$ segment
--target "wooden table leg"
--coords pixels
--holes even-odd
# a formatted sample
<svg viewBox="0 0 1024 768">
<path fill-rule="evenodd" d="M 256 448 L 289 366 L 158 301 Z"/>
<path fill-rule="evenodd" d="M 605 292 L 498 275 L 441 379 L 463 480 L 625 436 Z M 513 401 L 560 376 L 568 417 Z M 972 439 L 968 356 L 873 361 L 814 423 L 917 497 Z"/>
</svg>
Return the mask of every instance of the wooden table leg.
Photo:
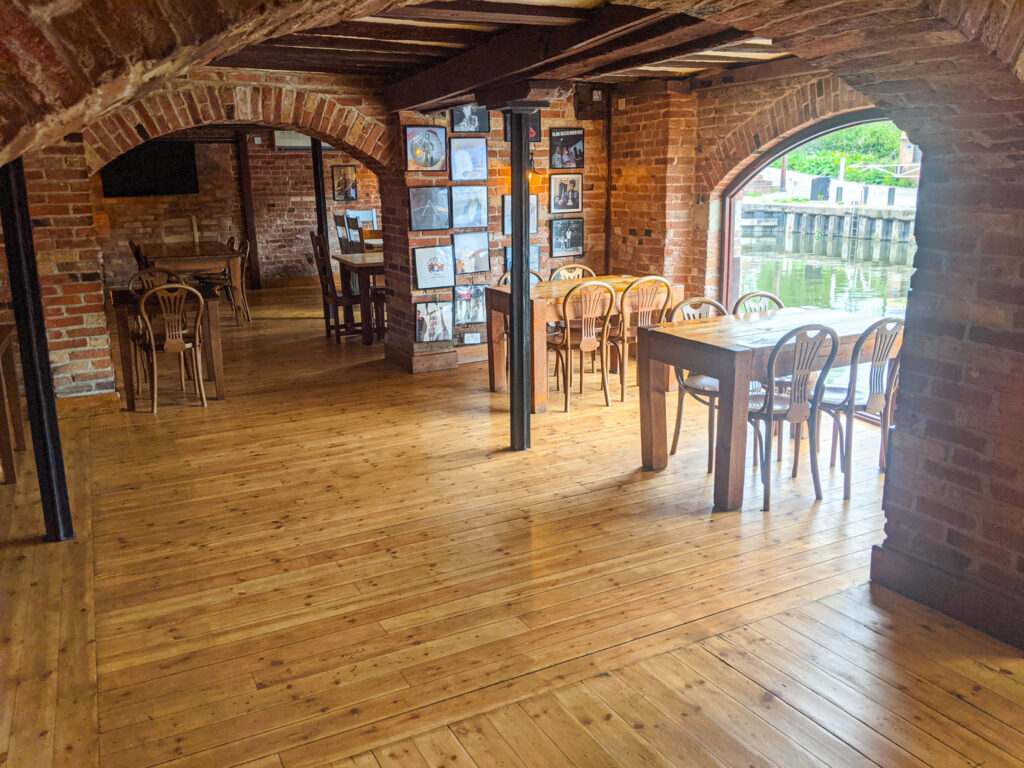
<svg viewBox="0 0 1024 768">
<path fill-rule="evenodd" d="M 489 388 L 491 392 L 507 392 L 506 369 L 506 358 L 507 352 L 504 334 L 505 313 L 493 309 L 489 292 L 485 292 L 486 300 Z"/>
<path fill-rule="evenodd" d="M 372 345 L 373 339 L 372 283 L 370 275 L 365 272 L 358 272 L 361 315 L 360 325 L 361 323 L 362 341 L 364 345 Z M 347 311 L 351 312 L 351 308 L 348 306 Z"/>
<path fill-rule="evenodd" d="M 212 379 L 215 385 L 215 395 L 213 399 L 221 400 L 225 399 L 223 360 L 222 352 L 219 313 L 219 301 L 215 299 L 207 299 L 204 311 L 204 318 L 206 329 L 206 334 L 203 345 L 204 379 Z"/>
<path fill-rule="evenodd" d="M 15 449 L 21 451 L 26 450 L 26 440 L 17 381 L 17 376 L 15 362 L 14 347 L 12 342 L 4 353 L 4 359 L 0 361 L 0 373 L 3 377 L 3 385 L 7 401 L 7 410 L 13 432 Z"/>
<path fill-rule="evenodd" d="M 11 407 L 11 395 L 12 383 L 8 374 L 8 367 L 13 371 L 13 361 L 8 353 L 13 345 L 11 344 L 0 359 L 0 371 L 3 375 L 0 379 L 0 409 L 0 470 L 3 476 L 1 484 L 14 484 L 16 480 L 16 469 L 14 455 L 14 443 L 15 417 L 20 421 L 20 414 Z M 15 399 L 19 395 L 14 381 L 13 392 Z"/>
<path fill-rule="evenodd" d="M 341 263 L 340 268 L 340 278 L 342 295 L 348 297 L 352 297 L 351 277 L 351 273 L 345 265 Z M 343 308 L 343 331 L 346 332 L 350 330 L 354 324 L 354 310 L 349 302 Z M 363 281 L 360 277 L 360 292 L 363 288 Z"/>
<path fill-rule="evenodd" d="M 546 343 L 547 323 L 547 304 L 544 300 L 531 299 L 532 343 L 531 368 L 531 413 L 545 413 L 547 409 L 548 385 L 548 359 Z"/>
<path fill-rule="evenodd" d="M 745 476 L 745 456 L 751 363 L 750 353 L 734 352 L 727 357 L 727 364 L 720 373 L 714 485 L 714 506 L 716 511 L 738 510 L 742 507 Z"/>
<path fill-rule="evenodd" d="M 638 331 L 638 356 L 637 360 L 639 380 L 642 460 L 644 469 L 651 470 L 664 469 L 667 465 L 668 459 L 665 386 L 666 381 L 665 364 L 650 357 L 649 347 L 650 331 L 641 327 Z"/>
<path fill-rule="evenodd" d="M 242 282 L 243 278 L 241 266 L 241 256 L 230 259 L 229 266 L 229 274 L 232 285 L 232 295 L 234 307 L 235 320 L 236 324 L 240 324 L 240 320 L 244 313 L 243 305 Z"/>
<path fill-rule="evenodd" d="M 132 359 L 132 343 L 130 331 L 128 311 L 126 307 L 122 306 L 116 309 L 115 313 L 122 378 L 122 383 L 124 388 L 126 409 L 130 411 L 136 410 L 136 398 L 134 376 L 131 363 Z"/>
</svg>

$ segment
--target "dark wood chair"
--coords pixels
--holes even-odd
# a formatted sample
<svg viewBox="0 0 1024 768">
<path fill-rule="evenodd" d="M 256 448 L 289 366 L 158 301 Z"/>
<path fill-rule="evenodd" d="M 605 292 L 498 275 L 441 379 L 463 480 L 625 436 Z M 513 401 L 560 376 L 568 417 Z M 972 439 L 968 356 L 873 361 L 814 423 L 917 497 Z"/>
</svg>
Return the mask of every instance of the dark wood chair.
<svg viewBox="0 0 1024 768">
<path fill-rule="evenodd" d="M 15 451 L 26 451 L 26 446 L 24 424 L 21 413 L 14 354 L 15 325 L 0 325 L 0 469 L 2 473 L 0 484 L 15 484 L 16 477 Z"/>
<path fill-rule="evenodd" d="M 325 335 L 330 336 L 333 329 L 336 343 L 340 344 L 342 336 L 359 332 L 354 328 L 346 328 L 342 316 L 342 309 L 358 307 L 360 303 L 358 294 L 344 295 L 336 286 L 326 237 L 312 230 L 310 236 L 315 264 L 321 288 L 325 326 Z M 361 322 L 372 322 L 372 318 L 361 318 Z M 380 300 L 375 298 L 375 303 Z"/>
<path fill-rule="evenodd" d="M 247 240 L 241 240 L 237 252 L 241 254 L 240 263 L 240 268 L 242 276 L 240 295 L 236 297 L 229 270 L 224 270 L 219 272 L 196 275 L 200 281 L 215 288 L 220 293 L 225 294 L 236 318 L 236 325 L 239 324 L 239 313 L 236 309 L 241 308 L 241 314 L 247 322 L 251 322 L 251 314 L 247 299 L 247 282 L 246 278 L 251 250 L 251 243 Z M 229 238 L 227 245 L 234 250 L 234 238 Z"/>
<path fill-rule="evenodd" d="M 150 265 L 144 254 L 140 245 L 132 239 L 128 239 L 128 244 L 133 258 L 139 271 L 143 270 L 149 267 Z"/>
</svg>

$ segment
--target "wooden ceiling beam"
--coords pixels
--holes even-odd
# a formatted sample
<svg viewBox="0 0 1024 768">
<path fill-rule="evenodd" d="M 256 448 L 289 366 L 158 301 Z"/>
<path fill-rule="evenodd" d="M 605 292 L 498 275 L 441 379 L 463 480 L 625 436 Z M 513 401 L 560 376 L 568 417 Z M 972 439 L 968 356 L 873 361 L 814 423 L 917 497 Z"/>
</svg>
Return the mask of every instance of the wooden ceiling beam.
<svg viewBox="0 0 1024 768">
<path fill-rule="evenodd" d="M 587 74 L 591 77 L 597 77 L 621 72 L 652 64 L 668 61 L 734 40 L 738 40 L 751 36 L 749 32 L 733 29 L 726 30 L 710 36 L 672 47 L 624 58 L 602 67 L 590 70 Z"/>
<path fill-rule="evenodd" d="M 443 57 L 458 53 L 460 49 L 433 44 L 396 42 L 384 40 L 373 40 L 361 38 L 326 37 L 299 33 L 287 35 L 267 40 L 263 43 L 280 47 L 334 51 L 393 53 Z"/>
<path fill-rule="evenodd" d="M 334 25 L 304 30 L 300 34 L 306 36 L 360 38 L 374 40 L 381 39 L 397 42 L 435 43 L 462 46 L 474 46 L 484 43 L 494 34 L 477 30 L 418 24 L 395 24 L 360 21 L 358 22 L 344 22 Z"/>
<path fill-rule="evenodd" d="M 348 55 L 327 55 L 321 51 L 303 51 L 299 49 L 279 48 L 257 45 L 211 62 L 209 66 L 335 74 L 360 74 L 378 76 L 393 76 L 415 66 L 415 62 L 397 61 L 392 57 L 389 61 L 368 61 Z"/>
<path fill-rule="evenodd" d="M 429 2 L 417 5 L 394 7 L 378 15 L 383 18 L 442 22 L 542 26 L 568 26 L 586 18 L 588 11 L 577 8 L 520 4 L 516 3 L 484 2 L 474 0 L 455 0 L 451 2 Z"/>
</svg>

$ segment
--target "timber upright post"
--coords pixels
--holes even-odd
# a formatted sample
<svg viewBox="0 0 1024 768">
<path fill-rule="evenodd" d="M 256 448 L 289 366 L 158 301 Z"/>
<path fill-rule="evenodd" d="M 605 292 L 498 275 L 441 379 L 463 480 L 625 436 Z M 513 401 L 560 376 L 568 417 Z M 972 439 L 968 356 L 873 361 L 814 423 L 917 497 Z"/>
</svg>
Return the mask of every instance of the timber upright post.
<svg viewBox="0 0 1024 768">
<path fill-rule="evenodd" d="M 317 138 L 311 138 L 313 173 L 315 200 L 315 206 L 317 221 L 317 231 L 325 238 L 330 248 L 330 239 L 327 218 L 327 208 L 323 162 L 323 153 L 322 144 Z"/>
<path fill-rule="evenodd" d="M 0 168 L 0 210 L 23 373 L 47 541 L 73 540 L 74 534 L 56 407 L 56 400 L 48 349 L 41 295 L 22 159 L 18 158 Z"/>
</svg>

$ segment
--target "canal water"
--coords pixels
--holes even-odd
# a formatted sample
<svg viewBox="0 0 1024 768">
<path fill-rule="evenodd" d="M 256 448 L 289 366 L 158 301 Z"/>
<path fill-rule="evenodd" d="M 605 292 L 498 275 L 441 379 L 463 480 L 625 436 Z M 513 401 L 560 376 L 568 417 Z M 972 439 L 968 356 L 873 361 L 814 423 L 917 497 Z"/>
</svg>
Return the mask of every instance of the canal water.
<svg viewBox="0 0 1024 768">
<path fill-rule="evenodd" d="M 871 316 L 904 316 L 916 248 L 915 244 L 789 233 L 780 233 L 772 236 L 741 236 L 732 266 L 733 274 L 740 274 L 739 293 L 760 290 L 769 291 L 779 296 L 786 306 L 815 306 L 845 310 Z"/>
</svg>

